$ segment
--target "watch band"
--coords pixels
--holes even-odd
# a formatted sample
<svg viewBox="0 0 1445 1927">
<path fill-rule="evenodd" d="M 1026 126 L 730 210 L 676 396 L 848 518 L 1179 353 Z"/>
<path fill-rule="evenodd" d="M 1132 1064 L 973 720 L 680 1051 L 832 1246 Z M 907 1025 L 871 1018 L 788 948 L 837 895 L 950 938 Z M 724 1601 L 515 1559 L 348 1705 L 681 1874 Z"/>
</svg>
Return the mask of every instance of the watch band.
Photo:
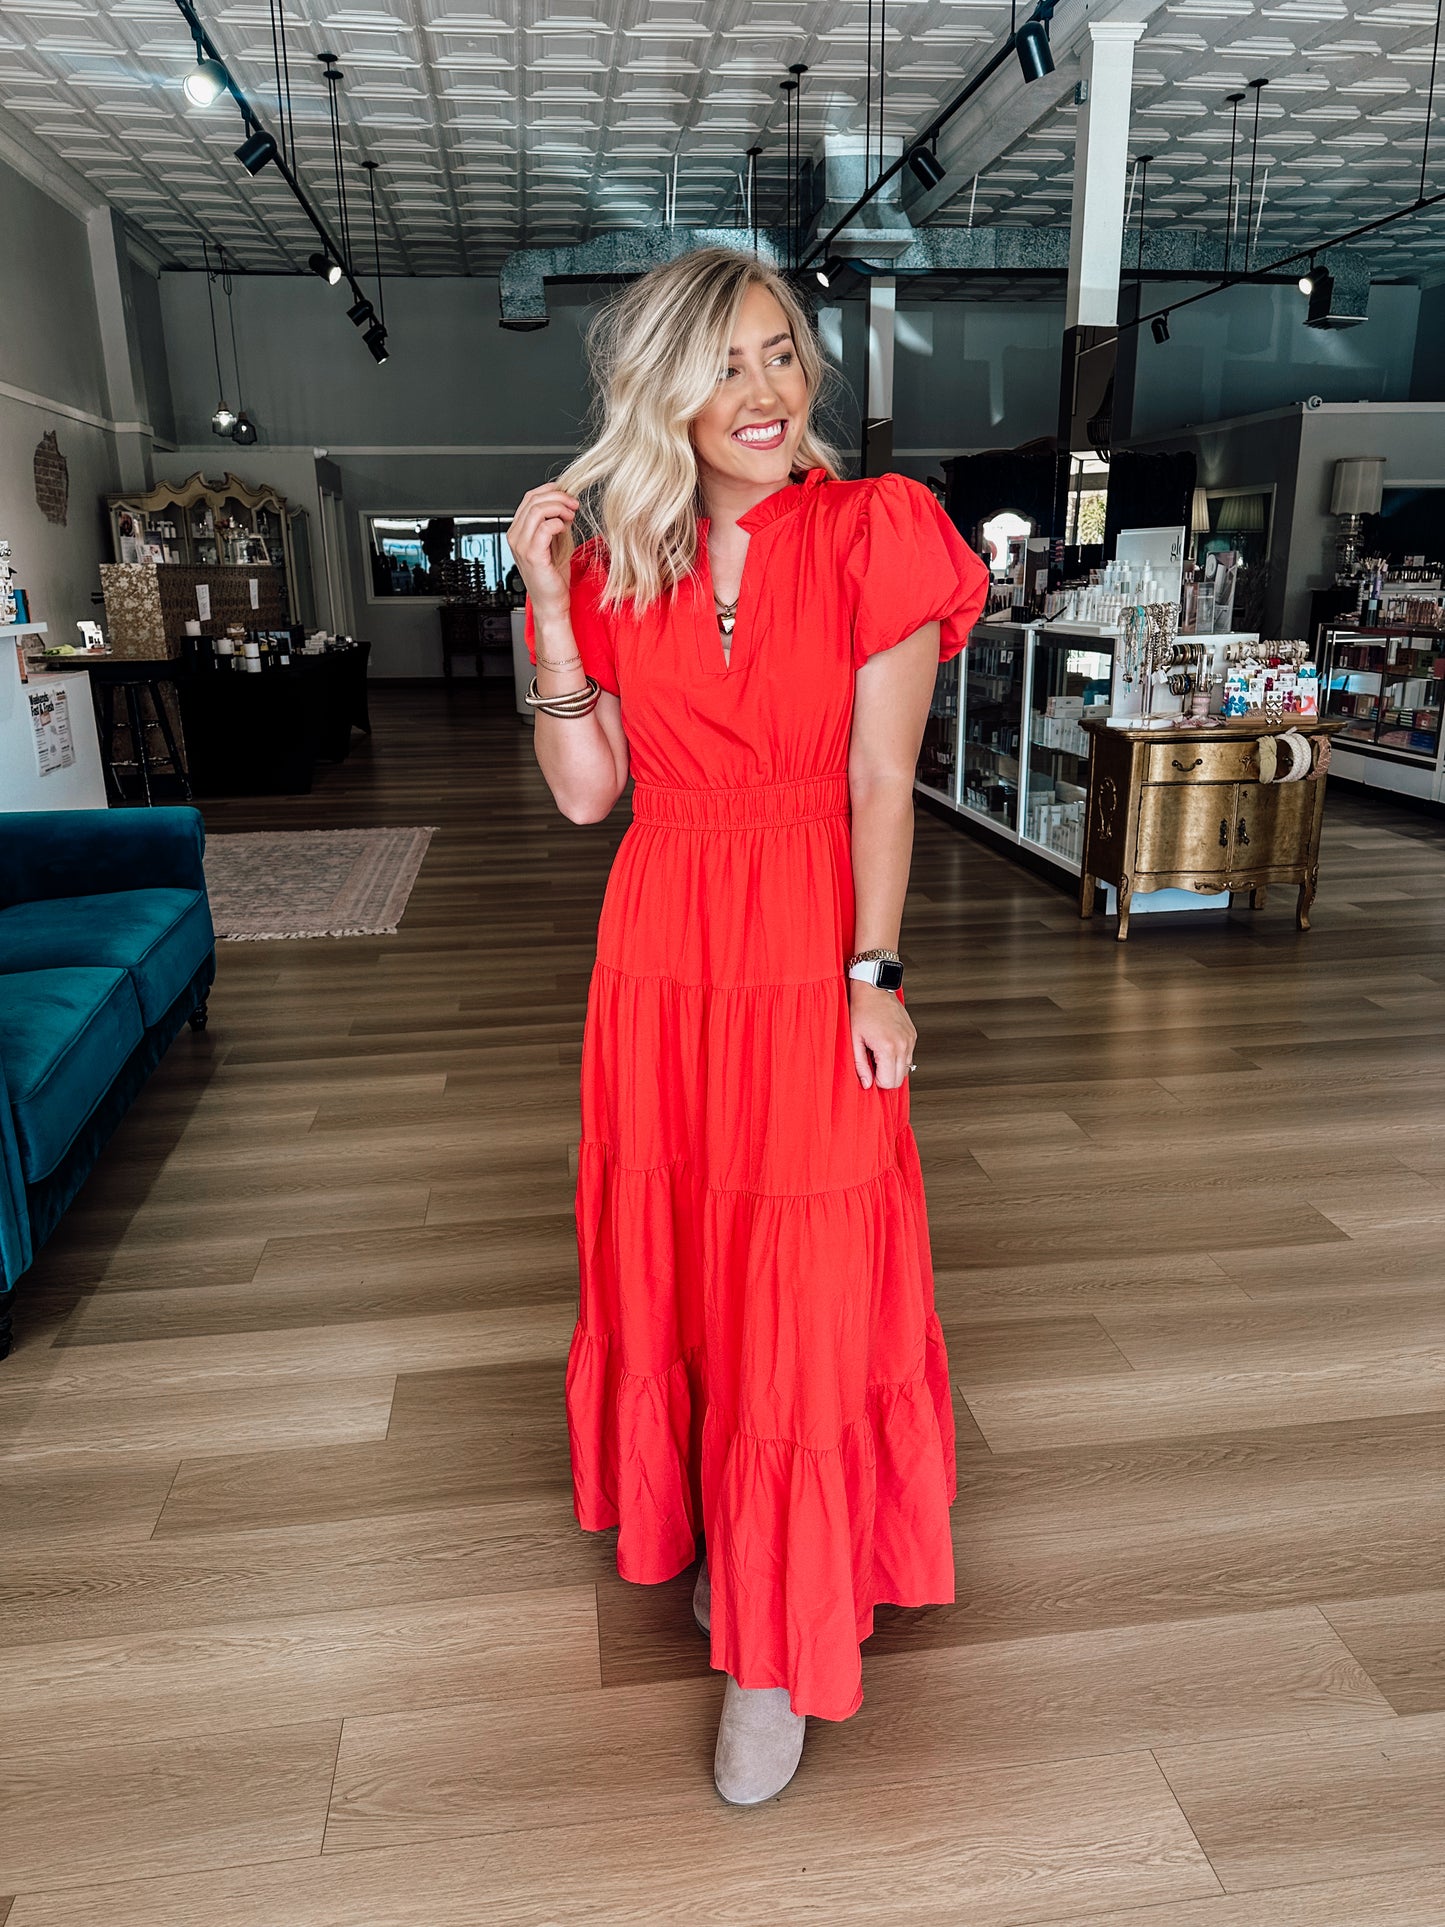
<svg viewBox="0 0 1445 1927">
<path fill-rule="evenodd" d="M 874 949 L 854 954 L 846 960 L 845 970 L 849 978 L 872 983 L 878 987 L 897 990 L 903 983 L 903 964 L 898 952 L 884 949 Z"/>
</svg>

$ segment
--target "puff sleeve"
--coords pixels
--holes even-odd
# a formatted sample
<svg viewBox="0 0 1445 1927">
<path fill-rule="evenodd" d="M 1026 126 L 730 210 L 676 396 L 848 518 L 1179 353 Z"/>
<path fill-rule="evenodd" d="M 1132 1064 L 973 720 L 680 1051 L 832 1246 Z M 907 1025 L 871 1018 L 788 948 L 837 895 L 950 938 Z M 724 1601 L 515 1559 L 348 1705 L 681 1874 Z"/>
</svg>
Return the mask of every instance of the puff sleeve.
<svg viewBox="0 0 1445 1927">
<path fill-rule="evenodd" d="M 879 651 L 895 645 L 932 620 L 941 622 L 939 661 L 946 661 L 961 652 L 987 600 L 989 570 L 958 532 L 930 490 L 920 482 L 899 474 L 878 476 L 864 502 L 844 569 L 852 628 L 852 655 L 855 668 Z"/>
<path fill-rule="evenodd" d="M 595 544 L 588 542 L 575 548 L 571 558 L 571 592 L 570 613 L 572 628 L 584 670 L 611 694 L 620 695 L 616 666 L 614 637 L 611 621 L 599 604 L 606 578 L 605 569 Z M 536 655 L 533 606 L 529 595 L 525 605 L 524 637 L 530 661 L 535 667 Z"/>
</svg>

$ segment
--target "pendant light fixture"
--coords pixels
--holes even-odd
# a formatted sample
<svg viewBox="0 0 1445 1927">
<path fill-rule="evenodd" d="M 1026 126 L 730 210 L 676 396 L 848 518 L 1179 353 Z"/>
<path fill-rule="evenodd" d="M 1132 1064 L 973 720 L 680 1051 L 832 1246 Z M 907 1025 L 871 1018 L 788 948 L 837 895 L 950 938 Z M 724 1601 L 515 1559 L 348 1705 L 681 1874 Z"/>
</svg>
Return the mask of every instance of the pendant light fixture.
<svg viewBox="0 0 1445 1927">
<path fill-rule="evenodd" d="M 368 158 L 361 163 L 367 173 L 373 242 L 373 262 L 378 292 L 377 297 L 379 313 L 362 338 L 379 365 L 387 360 L 384 290 L 379 251 L 379 227 L 376 188 L 376 175 L 379 163 Z"/>
<path fill-rule="evenodd" d="M 213 289 L 214 273 L 211 266 L 209 240 L 203 236 L 207 297 L 216 376 L 218 401 L 211 418 L 212 433 L 220 437 L 229 437 L 236 420 L 236 414 L 224 398 L 224 385 L 221 370 L 218 333 L 214 308 Z"/>
<path fill-rule="evenodd" d="M 317 57 L 323 66 L 327 90 L 334 179 L 342 260 L 348 270 L 352 269 L 353 260 L 345 184 L 339 101 L 339 89 L 344 76 L 334 53 L 324 52 Z"/>
<path fill-rule="evenodd" d="M 798 83 L 796 79 L 780 81 L 779 86 L 784 95 L 785 115 L 785 200 L 784 223 L 786 240 L 785 249 L 785 266 L 790 272 L 794 264 L 796 249 L 796 233 L 794 221 L 793 122 L 793 98 L 797 91 Z"/>
<path fill-rule="evenodd" d="M 1249 86 L 1255 96 L 1248 196 L 1246 207 L 1245 248 L 1245 273 L 1249 272 L 1252 253 L 1252 227 L 1254 211 L 1254 188 L 1255 184 L 1261 97 L 1262 89 L 1269 84 L 1267 76 L 1249 82 Z"/>
<path fill-rule="evenodd" d="M 1136 288 L 1136 299 L 1141 299 L 1139 292 L 1142 282 L 1142 264 L 1147 194 L 1147 171 L 1155 157 L 1151 154 L 1144 154 L 1137 157 L 1137 168 L 1139 188 L 1139 214 L 1135 276 Z"/>
<path fill-rule="evenodd" d="M 218 245 L 222 285 L 226 298 L 231 351 L 238 403 L 228 431 L 216 425 L 219 415 L 213 418 L 213 432 L 220 434 L 228 432 L 232 440 L 242 446 L 252 445 L 258 440 L 259 431 L 240 401 L 241 383 L 233 301 L 233 275 L 225 261 L 224 248 Z"/>
</svg>

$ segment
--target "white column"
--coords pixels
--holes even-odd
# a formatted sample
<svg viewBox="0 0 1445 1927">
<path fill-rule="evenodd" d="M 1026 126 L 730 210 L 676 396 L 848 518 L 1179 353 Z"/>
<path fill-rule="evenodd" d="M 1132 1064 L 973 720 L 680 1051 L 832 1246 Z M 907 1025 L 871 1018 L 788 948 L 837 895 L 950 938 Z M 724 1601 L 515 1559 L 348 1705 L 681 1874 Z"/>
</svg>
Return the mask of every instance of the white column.
<svg viewBox="0 0 1445 1927">
<path fill-rule="evenodd" d="M 872 476 L 891 467 L 893 439 L 893 399 L 896 280 L 893 276 L 874 275 L 867 279 L 867 361 L 863 430 L 863 472 Z"/>
<path fill-rule="evenodd" d="M 1086 96 L 1078 111 L 1065 326 L 1117 326 L 1134 47 L 1145 28 L 1142 22 L 1091 22 L 1081 64 Z"/>
</svg>

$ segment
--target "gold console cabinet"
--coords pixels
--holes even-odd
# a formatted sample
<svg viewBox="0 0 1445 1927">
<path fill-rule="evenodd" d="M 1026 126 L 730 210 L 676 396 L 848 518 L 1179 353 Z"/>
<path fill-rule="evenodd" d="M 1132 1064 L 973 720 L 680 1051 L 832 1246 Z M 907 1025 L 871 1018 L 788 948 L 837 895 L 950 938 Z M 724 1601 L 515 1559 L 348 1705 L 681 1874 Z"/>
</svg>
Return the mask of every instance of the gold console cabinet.
<svg viewBox="0 0 1445 1927">
<path fill-rule="evenodd" d="M 1133 894 L 1175 887 L 1205 895 L 1248 891 L 1252 908 L 1262 907 L 1269 883 L 1298 886 L 1297 923 L 1306 930 L 1318 880 L 1318 849 L 1326 777 L 1317 768 L 1298 780 L 1261 782 L 1259 740 L 1292 728 L 1312 741 L 1337 733 L 1340 723 L 1298 717 L 1279 722 L 1251 719 L 1211 729 L 1129 729 L 1088 721 L 1082 726 L 1092 737 L 1079 915 L 1092 914 L 1096 883 L 1113 884 L 1118 892 L 1118 940 L 1126 941 Z"/>
</svg>

